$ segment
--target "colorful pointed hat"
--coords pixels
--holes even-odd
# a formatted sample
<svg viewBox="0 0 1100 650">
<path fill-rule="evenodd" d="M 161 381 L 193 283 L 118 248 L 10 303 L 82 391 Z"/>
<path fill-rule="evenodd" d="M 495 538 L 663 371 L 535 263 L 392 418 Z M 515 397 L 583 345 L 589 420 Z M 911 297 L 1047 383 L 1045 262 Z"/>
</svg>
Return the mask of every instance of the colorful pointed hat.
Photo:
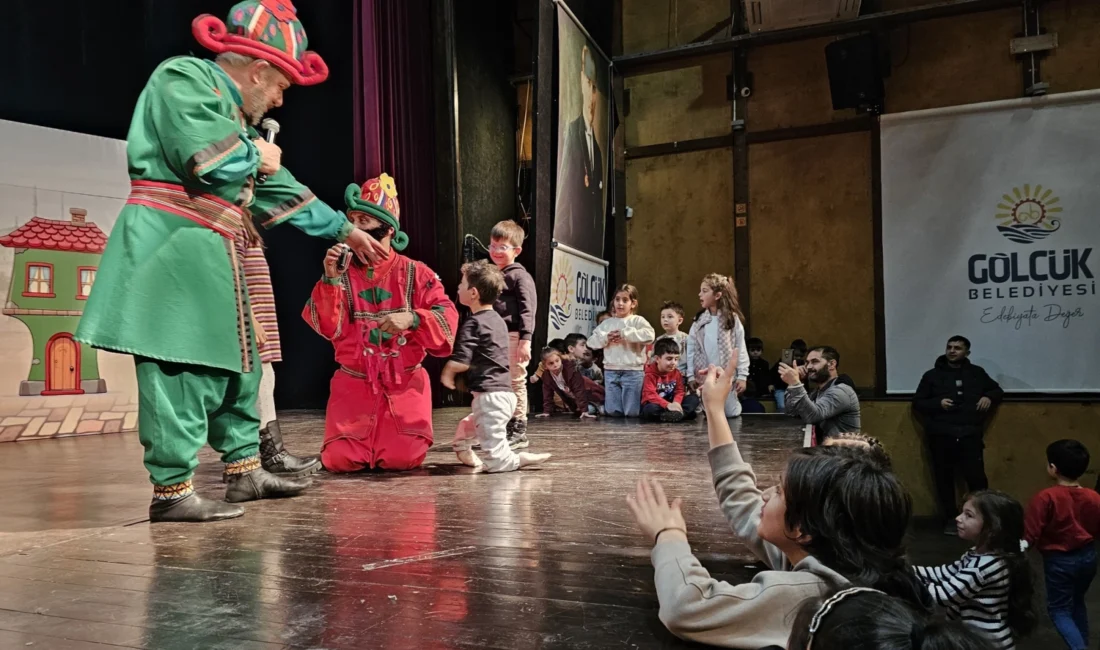
<svg viewBox="0 0 1100 650">
<path fill-rule="evenodd" d="M 279 68 L 295 83 L 301 85 L 315 85 L 327 79 L 330 70 L 317 52 L 307 51 L 308 42 L 305 31 L 296 14 L 296 10 L 291 0 L 246 0 L 235 5 L 229 12 L 228 26 L 216 17 L 208 14 L 201 15 L 194 20 L 192 26 L 194 36 L 201 45 L 216 53 L 230 52 L 262 59 Z"/>
<path fill-rule="evenodd" d="M 394 228 L 395 232 L 391 241 L 391 246 L 398 251 L 404 250 L 408 243 L 408 235 L 400 230 L 400 207 L 397 197 L 397 191 L 394 179 L 384 172 L 378 177 L 370 179 L 360 186 L 353 183 L 348 186 L 345 193 L 345 200 L 349 212 L 361 212 L 371 216 Z"/>
</svg>

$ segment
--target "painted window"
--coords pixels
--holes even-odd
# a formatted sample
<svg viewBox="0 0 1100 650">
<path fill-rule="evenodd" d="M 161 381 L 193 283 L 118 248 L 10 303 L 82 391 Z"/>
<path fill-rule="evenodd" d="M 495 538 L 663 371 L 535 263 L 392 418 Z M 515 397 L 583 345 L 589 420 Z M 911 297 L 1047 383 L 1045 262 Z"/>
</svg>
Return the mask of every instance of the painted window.
<svg viewBox="0 0 1100 650">
<path fill-rule="evenodd" d="M 94 267 L 80 267 L 78 270 L 78 299 L 87 299 L 91 292 L 92 287 L 94 283 L 97 269 Z"/>
<path fill-rule="evenodd" d="M 53 284 L 53 267 L 51 264 L 39 263 L 28 263 L 26 269 L 26 282 L 24 296 L 43 297 L 54 297 Z"/>
</svg>

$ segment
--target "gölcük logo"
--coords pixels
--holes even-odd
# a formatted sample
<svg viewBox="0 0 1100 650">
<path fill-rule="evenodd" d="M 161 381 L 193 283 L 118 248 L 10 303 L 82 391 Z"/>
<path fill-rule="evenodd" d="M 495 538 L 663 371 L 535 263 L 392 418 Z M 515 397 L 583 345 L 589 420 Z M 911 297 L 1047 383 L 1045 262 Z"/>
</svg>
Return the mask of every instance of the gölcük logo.
<svg viewBox="0 0 1100 650">
<path fill-rule="evenodd" d="M 571 305 L 575 293 L 572 282 L 573 274 L 572 265 L 567 258 L 560 257 L 552 270 L 552 280 L 553 286 L 550 298 L 550 318 L 555 328 L 559 330 L 563 328 L 570 317 Z"/>
<path fill-rule="evenodd" d="M 1043 240 L 1061 228 L 1061 221 L 1053 215 L 1063 212 L 1062 208 L 1056 205 L 1060 201 L 1059 197 L 1053 195 L 1053 191 L 1037 185 L 1033 188 L 1026 184 L 1022 188 L 1014 187 L 1011 194 L 1004 194 L 998 206 L 999 212 L 995 215 L 999 222 L 997 230 L 1010 241 L 1020 244 L 1030 244 Z"/>
</svg>

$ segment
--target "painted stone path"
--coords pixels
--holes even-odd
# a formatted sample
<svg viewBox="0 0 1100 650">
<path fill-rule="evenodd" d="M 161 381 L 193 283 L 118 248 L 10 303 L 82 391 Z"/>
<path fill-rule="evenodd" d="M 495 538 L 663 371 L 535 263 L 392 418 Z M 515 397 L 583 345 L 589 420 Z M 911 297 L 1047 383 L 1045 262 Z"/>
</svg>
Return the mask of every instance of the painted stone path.
<svg viewBox="0 0 1100 650">
<path fill-rule="evenodd" d="M 72 436 L 136 431 L 138 411 L 137 396 L 111 392 L 99 394 L 27 397 L 0 397 L 0 442 L 4 442 Z"/>
</svg>

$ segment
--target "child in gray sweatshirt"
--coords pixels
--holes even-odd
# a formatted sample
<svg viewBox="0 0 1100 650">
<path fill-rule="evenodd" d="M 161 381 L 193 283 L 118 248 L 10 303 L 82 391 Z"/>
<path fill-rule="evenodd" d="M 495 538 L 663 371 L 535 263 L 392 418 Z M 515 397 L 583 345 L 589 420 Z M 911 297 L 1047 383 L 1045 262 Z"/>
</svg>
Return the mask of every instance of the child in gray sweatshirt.
<svg viewBox="0 0 1100 650">
<path fill-rule="evenodd" d="M 850 583 L 877 588 L 921 606 L 928 598 L 908 569 L 903 542 L 911 511 L 910 499 L 898 480 L 877 457 L 858 447 L 821 447 L 798 450 L 789 458 L 782 485 L 761 492 L 752 471 L 741 455 L 724 414 L 724 403 L 736 374 L 736 354 L 727 370 L 711 369 L 703 389 L 711 447 L 709 458 L 720 507 L 738 538 L 769 568 L 747 583 L 734 585 L 712 578 L 691 551 L 678 499 L 669 504 L 659 483 L 642 479 L 629 504 L 641 528 L 656 543 L 651 554 L 662 623 L 677 637 L 717 646 L 755 650 L 768 646 L 785 647 L 800 603 Z"/>
</svg>

